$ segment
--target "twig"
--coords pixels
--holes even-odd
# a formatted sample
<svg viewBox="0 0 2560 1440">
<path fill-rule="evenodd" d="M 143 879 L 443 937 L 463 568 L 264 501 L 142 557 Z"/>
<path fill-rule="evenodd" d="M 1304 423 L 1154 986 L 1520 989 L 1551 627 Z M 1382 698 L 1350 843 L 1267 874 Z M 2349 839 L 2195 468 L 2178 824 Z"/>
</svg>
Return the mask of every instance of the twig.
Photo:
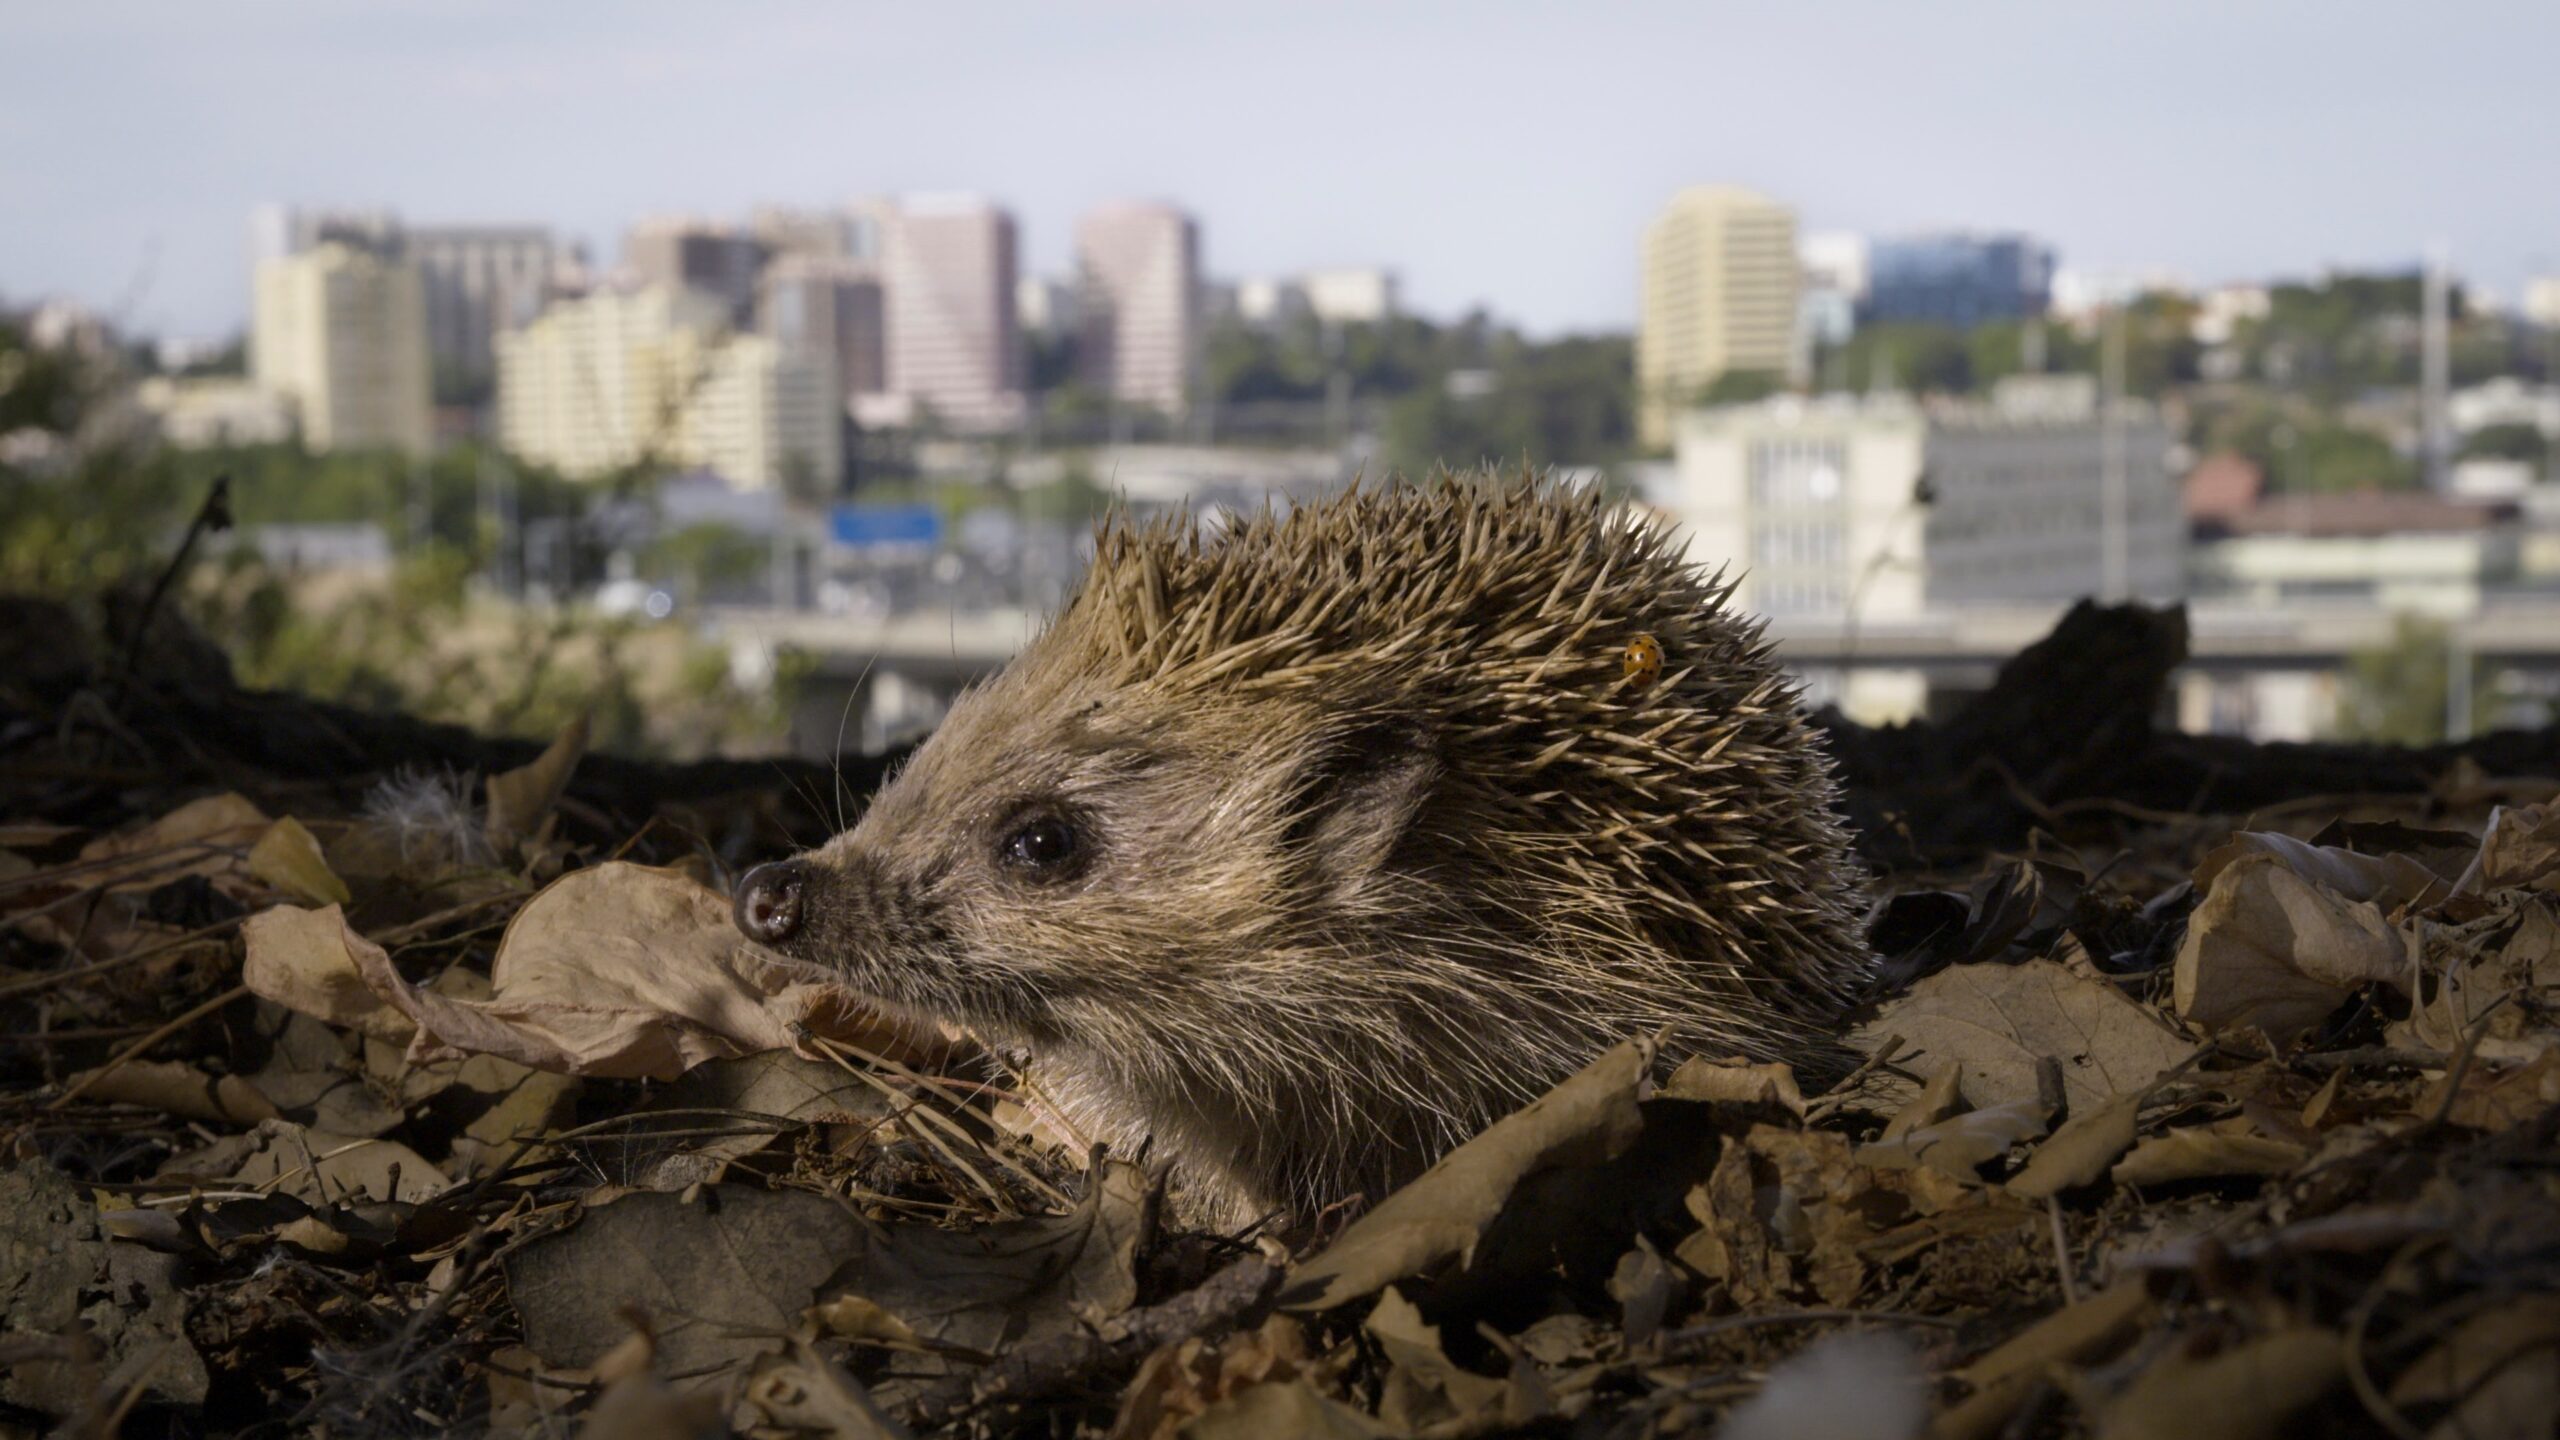
<svg viewBox="0 0 2560 1440">
<path fill-rule="evenodd" d="M 964 1412 L 993 1405 L 1034 1402 L 1073 1389 L 1097 1373 L 1130 1364 L 1163 1345 L 1224 1330 L 1266 1303 L 1276 1291 L 1283 1272 L 1258 1254 L 1235 1261 L 1193 1289 L 1157 1305 L 1127 1311 L 1091 1331 L 1073 1330 L 1014 1347 L 981 1371 L 948 1378 L 916 1399 L 909 1416 L 918 1428 L 936 1428 Z"/>
<path fill-rule="evenodd" d="M 2405 1264 L 2424 1248 L 2440 1242 L 2441 1236 L 2423 1236 L 2411 1240 L 2395 1252 L 2375 1281 L 2360 1298 L 2350 1314 L 2348 1327 L 2341 1343 L 2347 1378 L 2360 1404 L 2375 1421 L 2400 1440 L 2423 1440 L 2423 1435 L 2376 1386 L 2366 1366 L 2363 1352 L 2367 1328 L 2382 1298 L 2388 1293 Z"/>
<path fill-rule="evenodd" d="M 139 1039 L 118 1053 L 103 1066 L 87 1075 L 46 1106 L 48 1110 L 59 1111 L 80 1097 L 101 1080 L 135 1059 L 154 1045 L 189 1025 L 250 994 L 248 986 L 238 985 L 174 1018 Z"/>
<path fill-rule="evenodd" d="M 2073 1276 L 2066 1231 L 2057 1194 L 2047 1196 L 2050 1230 L 2058 1278 L 2066 1306 L 2078 1304 L 2080 1299 Z"/>
<path fill-rule="evenodd" d="M 1904 1045 L 1903 1037 L 1897 1034 L 1887 1036 L 1872 1054 L 1842 1079 L 1827 1093 L 1808 1106 L 1803 1122 L 1809 1127 L 1855 1097 L 1856 1089 L 1868 1075 L 1888 1064 Z"/>
<path fill-rule="evenodd" d="M 2441 1098 L 2417 1133 L 2424 1134 L 2444 1124 L 2456 1099 L 2463 1081 L 2485 1036 L 2489 1022 L 2517 993 L 2510 990 L 2492 1002 L 2476 1016 L 2466 1033 L 2462 1045 L 2446 1075 Z"/>
<path fill-rule="evenodd" d="M 817 1048 L 840 1068 L 874 1088 L 895 1103 L 904 1101 L 904 1109 L 892 1117 L 933 1154 L 953 1166 L 988 1197 L 997 1215 L 1010 1218 L 1019 1214 L 1007 1196 L 947 1143 L 928 1120 L 949 1128 L 954 1136 L 966 1142 L 966 1133 L 922 1103 L 922 1096 L 900 1096 L 888 1082 L 864 1066 L 854 1065 L 825 1038 L 807 1034 L 805 1042 Z"/>
<path fill-rule="evenodd" d="M 120 671 L 129 677 L 136 666 L 145 637 L 169 589 L 185 567 L 203 533 L 229 531 L 233 523 L 229 505 L 230 476 L 226 473 L 214 478 L 208 494 L 191 521 L 169 563 L 162 569 L 137 616 L 127 640 Z"/>
<path fill-rule="evenodd" d="M 89 979 L 193 946 L 236 928 L 248 917 L 244 915 L 225 920 L 167 941 L 126 955 L 99 960 L 68 969 L 46 973 L 0 986 L 0 999 L 7 999 Z"/>
<path fill-rule="evenodd" d="M 965 1097 L 954 1093 L 940 1078 L 925 1075 L 887 1056 L 876 1054 L 856 1044 L 819 1037 L 802 1029 L 803 1042 L 818 1048 L 842 1068 L 866 1080 L 894 1100 L 899 1098 L 870 1069 L 883 1069 L 918 1086 L 921 1093 L 908 1105 L 913 1114 L 944 1127 L 952 1136 L 976 1146 L 979 1142 L 964 1128 L 920 1101 L 924 1093 L 934 1095 L 957 1108 L 965 1104 Z M 989 1126 L 990 1138 L 995 1142 L 995 1156 L 1005 1162 L 1015 1174 L 1054 1203 L 1069 1209 L 1076 1203 L 1037 1173 L 1031 1159 L 1001 1133 L 1000 1127 Z M 847 1062 L 848 1055 L 865 1063 L 859 1066 Z"/>
</svg>

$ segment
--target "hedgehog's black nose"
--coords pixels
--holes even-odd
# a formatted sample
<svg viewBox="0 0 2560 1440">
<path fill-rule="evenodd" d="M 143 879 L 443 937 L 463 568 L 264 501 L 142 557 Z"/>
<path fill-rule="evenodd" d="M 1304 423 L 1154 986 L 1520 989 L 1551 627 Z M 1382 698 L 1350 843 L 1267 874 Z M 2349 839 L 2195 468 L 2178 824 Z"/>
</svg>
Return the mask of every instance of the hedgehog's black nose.
<svg viewBox="0 0 2560 1440">
<path fill-rule="evenodd" d="M 755 866 L 740 879 L 732 906 L 737 926 L 751 938 L 768 945 L 784 943 L 801 929 L 803 897 L 808 869 L 799 861 L 781 861 Z"/>
</svg>

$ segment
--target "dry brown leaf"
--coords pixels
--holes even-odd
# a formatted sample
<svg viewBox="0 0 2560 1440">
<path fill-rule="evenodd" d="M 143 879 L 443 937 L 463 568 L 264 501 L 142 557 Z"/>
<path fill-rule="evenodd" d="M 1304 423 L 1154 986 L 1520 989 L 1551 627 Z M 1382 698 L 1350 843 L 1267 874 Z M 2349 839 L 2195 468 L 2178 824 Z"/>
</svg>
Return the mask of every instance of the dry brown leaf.
<svg viewBox="0 0 2560 1440">
<path fill-rule="evenodd" d="M 2249 1440 L 2279 1434 L 2288 1419 L 2327 1391 L 2344 1373 L 2344 1354 L 2339 1337 L 2323 1329 L 2297 1328 L 2262 1335 L 2200 1360 L 2177 1348 L 2164 1354 L 2122 1391 L 2098 1406 L 2095 1430 L 2100 1440 Z"/>
<path fill-rule="evenodd" d="M 538 832 L 558 802 L 586 749 L 590 731 L 589 717 L 581 715 L 569 723 L 542 754 L 525 766 L 487 778 L 484 835 L 493 853 L 503 856 L 513 853 Z"/>
<path fill-rule="evenodd" d="M 1659 1091 L 1660 1098 L 1699 1102 L 1778 1105 L 1801 1120 L 1807 1109 L 1791 1066 L 1781 1062 L 1754 1063 L 1738 1059 L 1718 1061 L 1695 1056 L 1678 1065 Z"/>
<path fill-rule="evenodd" d="M 1303 1328 L 1290 1316 L 1272 1315 L 1257 1328 L 1216 1338 L 1190 1337 L 1150 1354 L 1124 1392 L 1107 1440 L 1174 1440 L 1193 1419 L 1230 1396 L 1267 1382 L 1293 1380 L 1309 1371 L 1309 1358 Z"/>
<path fill-rule="evenodd" d="M 2420 1115 L 2434 1115 L 2441 1107 L 2447 1121 L 2469 1128 L 2497 1133 L 2537 1118 L 2560 1100 L 2560 1046 L 2546 1049 L 2525 1065 L 2502 1068 L 2476 1063 L 2463 1074 L 2461 1087 L 2446 1106 L 2444 1090 L 2453 1077 L 2449 1071 L 2430 1086 L 2413 1109 Z"/>
<path fill-rule="evenodd" d="M 278 906 L 251 916 L 242 927 L 245 952 L 243 979 L 254 993 L 294 1011 L 389 1042 L 405 1045 L 416 1032 L 415 1024 L 388 1003 L 369 982 L 356 957 L 359 946 L 380 952 L 348 928 L 338 907 L 315 910 Z"/>
<path fill-rule="evenodd" d="M 1375 1440 L 1393 1433 L 1366 1415 L 1324 1395 L 1303 1377 L 1255 1385 L 1217 1403 L 1183 1429 L 1184 1440 Z"/>
<path fill-rule="evenodd" d="M 536 1070 L 493 1056 L 472 1056 L 457 1067 L 457 1085 L 494 1098 L 490 1106 L 471 1121 L 453 1142 L 451 1157 L 457 1174 L 466 1178 L 494 1173 L 539 1153 L 540 1142 L 566 1119 L 582 1086 L 579 1078 Z"/>
<path fill-rule="evenodd" d="M 329 1134 L 281 1120 L 269 1120 L 252 1130 L 248 1155 L 229 1179 L 233 1186 L 289 1194 L 318 1206 L 360 1197 L 373 1200 L 419 1202 L 452 1187 L 442 1171 L 411 1148 L 396 1141 Z"/>
<path fill-rule="evenodd" d="M 2025 1199 L 2042 1200 L 2097 1179 L 2134 1143 L 2140 1109 L 2148 1093 L 2148 1089 L 2121 1095 L 2094 1110 L 2071 1117 L 2037 1148 L 2026 1164 L 2008 1181 L 2007 1190 Z"/>
<path fill-rule="evenodd" d="M 2394 852 L 2368 853 L 2338 847 L 2317 845 L 2275 832 L 2240 831 L 2210 853 L 2197 865 L 2192 878 L 2197 894 L 2209 894 L 2216 879 L 2235 862 L 2249 856 L 2267 856 L 2279 861 L 2301 878 L 2352 901 L 2370 901 L 2388 913 L 2415 902 L 2438 902 L 2452 895 L 2457 876 L 2440 874 L 2408 855 Z"/>
<path fill-rule="evenodd" d="M 759 1357 L 744 1389 L 744 1400 L 786 1433 L 835 1440 L 909 1440 L 910 1432 L 876 1402 L 862 1383 L 802 1337 L 794 1335 L 781 1353 Z M 726 1426 L 716 1426 L 712 1434 L 728 1434 Z"/>
<path fill-rule="evenodd" d="M 504 1262 L 508 1289 L 531 1349 L 552 1365 L 595 1366 L 629 1335 L 636 1314 L 659 1336 L 663 1362 L 688 1390 L 721 1383 L 714 1373 L 775 1348 L 814 1302 L 831 1268 L 869 1243 L 864 1224 L 840 1202 L 804 1191 L 707 1186 L 694 1204 L 660 1193 L 629 1194 L 586 1210 L 575 1226 L 513 1251 Z"/>
<path fill-rule="evenodd" d="M 2424 932 L 2424 969 L 2433 983 L 2407 1017 L 2386 1027 L 2387 1043 L 2450 1054 L 2469 1048 L 2484 1060 L 2528 1062 L 2560 1038 L 2541 1018 L 2560 1006 L 2560 899 L 2537 892 L 2509 890 L 2489 896 L 2484 914 L 2460 926 L 2428 926 Z"/>
<path fill-rule="evenodd" d="M 2175 1128 L 2143 1141 L 2112 1168 L 2112 1177 L 2118 1185 L 2139 1186 L 2218 1176 L 2287 1174 L 2298 1168 L 2310 1152 L 2305 1146 L 2286 1140 L 2220 1127 L 2194 1126 Z"/>
<path fill-rule="evenodd" d="M 1746 1308 L 1809 1291 L 1827 1305 L 1850 1305 L 1864 1288 L 1878 1256 L 1900 1248 L 1884 1227 L 1907 1231 L 1914 1218 L 1977 1203 L 1978 1190 L 1928 1171 L 1879 1170 L 1860 1164 L 1846 1138 L 1829 1132 L 1804 1132 L 1759 1125 L 1724 1147 L 1707 1181 L 1691 1190 L 1685 1202 L 1701 1228 L 1681 1242 L 1675 1253 L 1682 1265 L 1723 1284 L 1736 1305 Z"/>
<path fill-rule="evenodd" d="M 577 1225 L 514 1251 L 506 1258 L 507 1285 L 531 1347 L 553 1364 L 592 1364 L 626 1333 L 631 1313 L 649 1316 L 670 1373 L 687 1386 L 718 1383 L 714 1373 L 772 1349 L 822 1297 L 848 1291 L 861 1296 L 936 1353 L 901 1365 L 894 1379 L 875 1382 L 880 1400 L 894 1405 L 938 1373 L 944 1351 L 985 1352 L 1103 1323 L 1129 1307 L 1137 1292 L 1132 1258 L 1151 1220 L 1147 1179 L 1133 1167 L 1114 1162 L 1092 1176 L 1084 1203 L 1073 1212 L 949 1231 L 924 1224 L 872 1225 L 838 1197 L 744 1185 L 702 1186 L 690 1198 L 659 1192 L 629 1193 L 587 1210 Z"/>
<path fill-rule="evenodd" d="M 278 1117 L 277 1108 L 255 1086 L 238 1076 L 211 1077 L 185 1063 L 133 1060 L 91 1081 L 84 1076 L 73 1077 L 71 1083 L 81 1088 L 84 1099 L 101 1103 L 127 1103 L 152 1107 L 171 1115 L 218 1124 L 246 1126 Z"/>
<path fill-rule="evenodd" d="M 1607 1284 L 1608 1294 L 1620 1304 L 1620 1331 L 1626 1345 L 1632 1350 L 1648 1344 L 1660 1328 L 1680 1290 L 1679 1282 L 1648 1239 L 1638 1234 L 1636 1247 L 1623 1254 Z"/>
<path fill-rule="evenodd" d="M 848 1294 L 834 1297 L 812 1308 L 808 1314 L 826 1333 L 861 1344 L 920 1352 L 930 1349 L 912 1328 L 878 1304 L 862 1296 Z"/>
<path fill-rule="evenodd" d="M 1916 1094 L 1890 1117 L 1879 1138 L 1884 1141 L 1894 1141 L 1916 1129 L 1934 1125 L 1963 1111 L 1968 1106 L 1962 1090 L 1962 1064 L 1948 1063 L 1937 1068 Z"/>
<path fill-rule="evenodd" d="M 1491 1126 L 1354 1222 L 1326 1249 L 1299 1267 L 1278 1299 L 1285 1308 L 1311 1310 L 1331 1308 L 1452 1260 L 1464 1261 L 1520 1180 L 1535 1172 L 1565 1164 L 1594 1163 L 1624 1149 L 1642 1127 L 1637 1104 L 1639 1087 L 1651 1068 L 1655 1048 L 1649 1042 L 1631 1041 L 1618 1046 L 1532 1104 Z"/>
<path fill-rule="evenodd" d="M 2518 1298 L 2471 1317 L 2396 1377 L 2387 1396 L 2398 1407 L 2450 1405 L 2454 1408 L 2431 1433 L 2471 1440 L 2543 1440 L 2560 1427 L 2560 1297 L 2542 1294 Z"/>
<path fill-rule="evenodd" d="M 2284 1043 L 2322 1020 L 2359 987 L 2376 982 L 2408 985 L 2416 952 L 2410 936 L 2390 924 L 2374 904 L 2349 900 L 2306 879 L 2273 855 L 2248 855 L 2235 860 L 2217 876 L 2213 889 L 2191 917 L 2174 969 L 2174 995 L 2178 1015 L 2209 1030 L 2253 1029 Z"/>
<path fill-rule="evenodd" d="M 344 881 L 333 872 L 323 856 L 319 842 L 299 820 L 288 815 L 272 824 L 248 852 L 245 867 L 250 875 L 287 894 L 317 905 L 348 904 L 353 896 Z"/>
<path fill-rule="evenodd" d="M 654 1374 L 641 1372 L 611 1382 L 599 1396 L 578 1432 L 582 1440 L 700 1440 L 723 1433 L 723 1404 L 717 1394 L 679 1394 Z"/>
<path fill-rule="evenodd" d="M 346 928 L 339 911 L 269 912 L 251 921 L 249 982 L 255 991 L 288 1006 L 377 1033 L 384 1005 L 417 1027 L 408 1054 L 413 1065 L 483 1053 L 554 1073 L 668 1079 L 702 1061 L 794 1046 L 798 1031 L 919 1062 L 935 1061 L 951 1049 L 947 1035 L 920 1035 L 869 1010 L 850 992 L 755 946 L 736 931 L 722 897 L 671 871 L 613 862 L 568 874 L 524 904 L 501 939 L 488 1000 L 462 1001 L 407 983 L 382 950 Z M 360 991 L 346 984 L 349 967 L 359 977 Z"/>
<path fill-rule="evenodd" d="M 1430 1425 L 1477 1426 L 1500 1414 L 1508 1389 L 1506 1382 L 1461 1368 L 1444 1353 L 1440 1335 L 1393 1286 L 1388 1286 L 1362 1327 L 1377 1343 L 1390 1364 L 1379 1398 L 1378 1418 L 1393 1430 L 1409 1434 Z"/>
<path fill-rule="evenodd" d="M 2049 1120 L 2044 1105 L 2032 1099 L 2007 1102 L 1960 1114 L 1859 1148 L 1855 1157 L 1860 1164 L 1886 1170 L 1923 1166 L 1959 1180 L 1978 1181 L 1977 1167 L 2007 1153 L 2017 1144 L 2044 1134 Z"/>
<path fill-rule="evenodd" d="M 2071 1107 L 2093 1107 L 2120 1093 L 2140 1088 L 2185 1058 L 2192 1046 L 2159 1024 L 2156 1014 L 2102 981 L 2073 973 L 2051 960 L 2032 960 L 2016 965 L 1979 964 L 1956 966 L 1923 979 L 1855 1032 L 1854 1042 L 1869 1050 L 1891 1034 L 1906 1041 L 1905 1060 L 1916 1063 L 1963 1065 L 1965 1095 L 1985 1107 L 2038 1097 L 2036 1069 L 2046 1056 L 2059 1060 Z"/>
<path fill-rule="evenodd" d="M 216 876 L 237 872 L 241 856 L 266 832 L 271 821 L 257 806 L 239 794 L 228 792 L 196 799 L 135 830 L 102 837 L 79 851 L 79 863 L 110 862 L 77 874 L 78 884 L 115 890 L 147 890 L 188 875 Z"/>
<path fill-rule="evenodd" d="M 2456 886 L 2462 894 L 2482 894 L 2502 889 L 2532 885 L 2550 888 L 2549 879 L 2560 872 L 2560 803 L 2494 808 L 2485 828 L 2479 853 Z"/>
<path fill-rule="evenodd" d="M 1155 1221 L 1147 1176 L 1133 1165 L 1109 1161 L 1090 1177 L 1081 1205 L 1065 1214 L 997 1222 L 958 1232 L 921 1224 L 876 1228 L 828 1280 L 826 1289 L 850 1291 L 876 1303 L 936 1348 L 990 1352 L 1070 1330 L 1087 1332 L 1124 1313 L 1137 1300 L 1136 1253 Z M 874 1388 L 885 1402 L 905 1399 L 904 1389 L 882 1380 Z M 921 1376 L 933 1367 L 902 1364 L 900 1376 Z"/>
<path fill-rule="evenodd" d="M 1928 1440 L 1981 1440 L 2001 1427 L 2038 1381 L 2054 1367 L 2087 1362 L 2113 1350 L 2139 1329 L 2154 1307 L 2142 1282 L 2124 1281 L 2043 1318 L 1961 1370 L 1952 1377 L 1972 1387 L 1970 1396 L 1940 1413 L 1929 1427 Z"/>
</svg>

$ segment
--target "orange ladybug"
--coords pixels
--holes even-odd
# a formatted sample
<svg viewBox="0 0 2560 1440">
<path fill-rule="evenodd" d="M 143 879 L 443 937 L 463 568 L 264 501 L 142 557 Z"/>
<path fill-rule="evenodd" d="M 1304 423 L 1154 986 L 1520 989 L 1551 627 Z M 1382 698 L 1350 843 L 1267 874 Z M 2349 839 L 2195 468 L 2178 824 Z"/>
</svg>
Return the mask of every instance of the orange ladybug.
<svg viewBox="0 0 2560 1440">
<path fill-rule="evenodd" d="M 1640 689 L 1649 687 L 1660 677 L 1664 664 L 1664 652 L 1659 642 L 1648 634 L 1638 634 L 1628 641 L 1623 653 L 1623 671 L 1625 680 L 1631 688 Z"/>
</svg>

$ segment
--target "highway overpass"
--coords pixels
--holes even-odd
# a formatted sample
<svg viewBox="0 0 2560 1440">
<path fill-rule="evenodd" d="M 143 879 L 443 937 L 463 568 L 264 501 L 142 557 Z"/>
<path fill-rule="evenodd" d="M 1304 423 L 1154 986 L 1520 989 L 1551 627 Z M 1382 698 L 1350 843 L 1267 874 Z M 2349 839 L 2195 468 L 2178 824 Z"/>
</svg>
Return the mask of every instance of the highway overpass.
<svg viewBox="0 0 2560 1440">
<path fill-rule="evenodd" d="M 916 612 L 880 619 L 794 611 L 728 610 L 714 612 L 706 628 L 722 642 L 794 649 L 815 662 L 792 725 L 794 749 L 817 757 L 832 754 L 839 730 L 847 743 L 879 743 L 901 729 L 929 722 L 960 688 L 1000 667 L 1038 628 L 1040 618 L 1021 611 Z M 1933 693 L 1963 693 L 1984 687 L 2001 662 L 2049 632 L 2066 605 L 1977 608 L 1849 623 L 1838 616 L 1781 618 L 1769 628 L 1788 664 L 1806 672 L 1892 671 L 1918 674 Z M 2209 674 L 2333 671 L 2352 655 L 2392 644 L 2399 616 L 2369 605 L 2300 605 L 2279 609 L 2205 601 L 2191 603 L 2189 670 Z M 2560 595 L 2502 602 L 2444 621 L 2453 653 L 2560 680 Z"/>
</svg>

